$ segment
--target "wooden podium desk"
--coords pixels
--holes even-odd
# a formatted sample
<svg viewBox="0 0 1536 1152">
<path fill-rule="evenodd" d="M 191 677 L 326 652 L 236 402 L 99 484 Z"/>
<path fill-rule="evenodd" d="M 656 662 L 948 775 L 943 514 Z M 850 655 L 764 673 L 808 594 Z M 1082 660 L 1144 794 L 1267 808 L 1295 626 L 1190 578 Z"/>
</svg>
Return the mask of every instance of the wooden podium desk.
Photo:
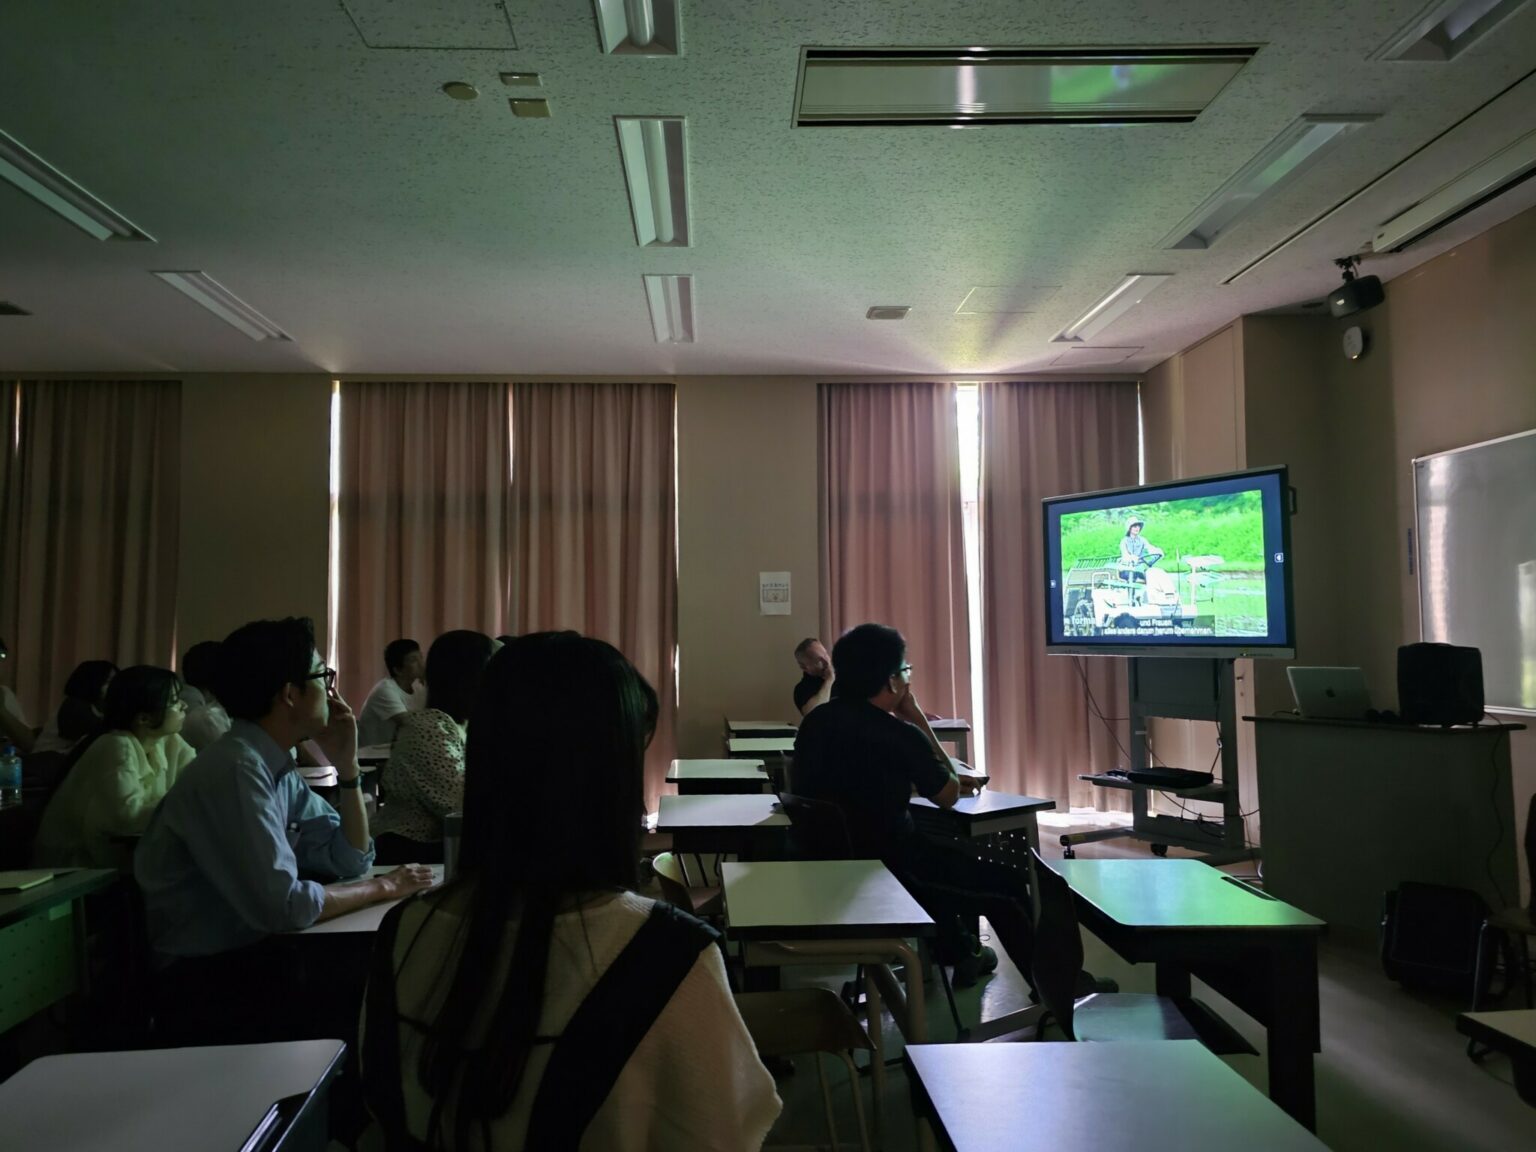
<svg viewBox="0 0 1536 1152">
<path fill-rule="evenodd" d="M 1342 929 L 1377 933 L 1386 892 L 1408 880 L 1473 889 L 1495 909 L 1518 902 L 1519 892 L 1509 733 L 1524 725 L 1437 728 L 1399 724 L 1274 717 L 1244 717 L 1254 723 L 1265 891 Z"/>
</svg>

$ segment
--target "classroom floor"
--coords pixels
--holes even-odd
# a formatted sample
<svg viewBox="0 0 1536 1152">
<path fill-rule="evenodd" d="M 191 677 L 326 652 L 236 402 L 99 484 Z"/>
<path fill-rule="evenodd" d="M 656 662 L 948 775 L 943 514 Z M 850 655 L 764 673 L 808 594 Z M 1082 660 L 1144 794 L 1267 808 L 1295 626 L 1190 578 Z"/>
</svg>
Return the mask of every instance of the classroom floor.
<svg viewBox="0 0 1536 1152">
<path fill-rule="evenodd" d="M 1456 1001 L 1410 994 L 1383 976 L 1373 949 L 1324 938 L 1319 956 L 1323 1049 L 1316 1059 L 1318 1135 L 1334 1152 L 1504 1152 L 1536 1148 L 1536 1111 L 1520 1102 L 1512 1086 L 1508 1060 L 1494 1055 L 1478 1066 L 1465 1057 L 1465 1039 L 1455 1031 Z M 817 1077 L 811 1058 L 800 1058 L 794 1074 L 778 1081 L 785 1108 L 769 1139 L 769 1145 L 827 1146 L 826 1125 Z M 1027 1003 L 1027 988 L 1005 956 L 997 972 L 976 986 L 956 993 L 960 1014 L 967 1021 L 991 1018 Z M 894 1152 L 916 1147 L 906 1079 L 899 1061 L 887 1070 L 885 1148 Z M 1094 974 L 1115 977 L 1124 991 L 1154 991 L 1151 969 L 1130 967 L 1085 932 L 1086 965 Z M 856 1132 L 843 1069 L 829 1060 L 827 1066 L 842 1146 L 855 1147 Z M 1237 1010 L 1197 980 L 1196 994 L 1238 1027 L 1262 1054 L 1264 1035 Z M 955 1029 L 936 981 L 928 998 L 929 1037 L 938 1040 L 953 1038 Z M 1128 840 L 1080 846 L 1079 858 L 1150 856 L 1147 846 Z M 1267 1086 L 1263 1055 L 1229 1057 L 1226 1062 L 1261 1090 Z M 1056 836 L 1072 827 L 1060 816 L 1041 829 L 1045 851 L 1052 859 L 1060 852 Z M 839 986 L 847 973 L 801 969 L 789 980 Z M 885 1032 L 888 1058 L 900 1056 L 901 1036 L 888 1019 Z"/>
</svg>

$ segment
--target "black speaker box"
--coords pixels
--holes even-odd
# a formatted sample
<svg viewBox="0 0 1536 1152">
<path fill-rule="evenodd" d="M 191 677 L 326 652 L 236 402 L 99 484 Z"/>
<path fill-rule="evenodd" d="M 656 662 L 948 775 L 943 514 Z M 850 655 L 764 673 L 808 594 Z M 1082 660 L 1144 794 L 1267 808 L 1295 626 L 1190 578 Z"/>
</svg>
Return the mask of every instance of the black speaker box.
<svg viewBox="0 0 1536 1152">
<path fill-rule="evenodd" d="M 1328 299 L 1329 310 L 1333 317 L 1343 317 L 1375 307 L 1384 301 L 1384 292 L 1380 279 L 1374 275 L 1345 281 L 1333 290 Z"/>
<path fill-rule="evenodd" d="M 1435 643 L 1419 643 L 1400 647 L 1398 651 L 1398 678 L 1399 712 L 1404 723 L 1446 726 L 1477 723 L 1484 715 L 1484 693 L 1480 651 L 1475 648 Z"/>
<path fill-rule="evenodd" d="M 1470 998 L 1474 987 L 1479 934 L 1489 909 L 1479 895 L 1469 890 L 1407 881 L 1396 890 L 1385 895 L 1380 944 L 1382 965 L 1388 977 L 1409 987 L 1450 991 Z"/>
</svg>

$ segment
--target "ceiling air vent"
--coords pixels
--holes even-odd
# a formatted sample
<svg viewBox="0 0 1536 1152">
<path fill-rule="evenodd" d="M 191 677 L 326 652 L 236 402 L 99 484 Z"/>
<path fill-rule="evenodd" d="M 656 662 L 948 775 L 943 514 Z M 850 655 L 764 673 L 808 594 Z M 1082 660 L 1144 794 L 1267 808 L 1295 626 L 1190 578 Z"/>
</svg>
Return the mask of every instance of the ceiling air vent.
<svg viewBox="0 0 1536 1152">
<path fill-rule="evenodd" d="M 26 316 L 31 315 L 31 313 L 17 305 L 8 301 L 0 300 L 0 316 Z"/>
<path fill-rule="evenodd" d="M 1194 121 L 1258 50 L 1256 46 L 1216 47 L 1087 48 L 807 48 L 802 51 L 795 106 L 795 126 L 823 127 L 1072 123 L 1087 124 L 1177 123 Z"/>
<path fill-rule="evenodd" d="M 871 306 L 866 313 L 866 318 L 872 320 L 898 321 L 905 319 L 911 310 L 910 306 Z"/>
</svg>

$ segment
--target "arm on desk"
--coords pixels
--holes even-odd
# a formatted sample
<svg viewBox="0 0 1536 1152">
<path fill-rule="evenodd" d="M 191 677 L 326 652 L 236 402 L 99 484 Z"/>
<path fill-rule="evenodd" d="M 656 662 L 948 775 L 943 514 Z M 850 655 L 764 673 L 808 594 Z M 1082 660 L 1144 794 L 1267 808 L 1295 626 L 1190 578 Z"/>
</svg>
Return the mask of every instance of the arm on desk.
<svg viewBox="0 0 1536 1152">
<path fill-rule="evenodd" d="M 399 899 L 431 886 L 434 881 L 432 869 L 426 865 L 407 864 L 383 875 L 359 882 L 334 883 L 323 887 L 323 902 L 315 923 L 332 919 L 377 903 Z"/>
<path fill-rule="evenodd" d="M 925 763 L 919 771 L 914 773 L 913 782 L 919 793 L 941 808 L 953 808 L 960 795 L 960 782 L 950 766 L 949 756 L 938 740 L 925 714 L 909 689 L 898 704 L 896 715 L 912 724 L 923 734 L 933 759 L 931 766 Z"/>
</svg>

